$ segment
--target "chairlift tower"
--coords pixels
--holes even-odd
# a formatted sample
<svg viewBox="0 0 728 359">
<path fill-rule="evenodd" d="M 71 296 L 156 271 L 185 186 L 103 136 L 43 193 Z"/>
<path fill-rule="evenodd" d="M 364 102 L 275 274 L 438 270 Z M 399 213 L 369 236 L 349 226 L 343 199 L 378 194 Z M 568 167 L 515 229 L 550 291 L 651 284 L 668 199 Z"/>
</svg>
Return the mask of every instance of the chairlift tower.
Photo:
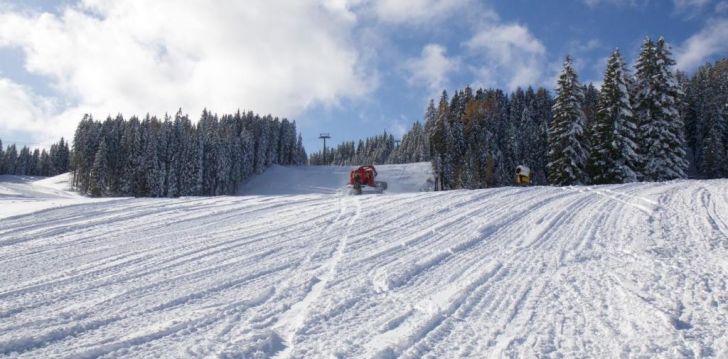
<svg viewBox="0 0 728 359">
<path fill-rule="evenodd" d="M 320 139 L 323 139 L 323 160 L 324 166 L 327 162 L 326 161 L 326 139 L 327 139 L 331 138 L 329 133 L 320 133 Z"/>
</svg>

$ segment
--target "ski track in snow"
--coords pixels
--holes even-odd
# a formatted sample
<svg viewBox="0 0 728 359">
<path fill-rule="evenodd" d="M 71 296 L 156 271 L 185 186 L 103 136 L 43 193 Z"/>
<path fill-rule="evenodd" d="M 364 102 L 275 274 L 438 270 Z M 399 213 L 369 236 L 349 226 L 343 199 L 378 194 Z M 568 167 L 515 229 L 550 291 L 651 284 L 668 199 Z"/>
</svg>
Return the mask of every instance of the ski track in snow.
<svg viewBox="0 0 728 359">
<path fill-rule="evenodd" d="M 412 187 L 400 186 L 397 194 L 350 196 L 326 183 L 318 194 L 312 182 L 300 194 L 270 195 L 277 185 L 261 179 L 263 195 L 168 199 L 113 199 L 105 201 L 77 198 L 59 207 L 55 204 L 0 218 L 0 357 L 38 358 L 155 357 L 329 358 L 574 357 L 728 357 L 728 180 L 684 181 L 603 186 L 504 188 L 473 191 L 417 192 L 416 168 L 397 166 L 380 170 L 383 180 L 389 172 Z M 23 185 L 5 185 L 7 196 L 25 196 Z M 54 201 L 64 193 L 37 189 Z M 331 173 L 339 176 L 347 171 L 336 167 Z M 316 174 L 325 178 L 326 167 Z"/>
</svg>

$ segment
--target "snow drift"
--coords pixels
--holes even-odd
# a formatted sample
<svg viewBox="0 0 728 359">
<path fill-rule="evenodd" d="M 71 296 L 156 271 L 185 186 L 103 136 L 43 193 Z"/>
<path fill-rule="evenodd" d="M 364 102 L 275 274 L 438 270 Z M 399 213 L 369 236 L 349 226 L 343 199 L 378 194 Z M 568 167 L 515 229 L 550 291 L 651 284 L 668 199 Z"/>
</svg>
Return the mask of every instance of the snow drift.
<svg viewBox="0 0 728 359">
<path fill-rule="evenodd" d="M 728 357 L 728 180 L 634 184 L 587 187 L 540 187 L 441 192 L 418 192 L 417 166 L 402 166 L 402 194 L 347 196 L 336 190 L 343 183 L 333 178 L 349 168 L 275 169 L 247 184 L 241 191 L 256 196 L 165 199 L 119 199 L 84 202 L 0 219 L 0 356 L 25 357 L 346 357 L 412 358 L 495 357 Z M 293 177 L 311 172 L 310 182 L 287 182 Z M 15 200 L 2 195 L 0 207 Z M 19 193 L 18 186 L 1 184 Z"/>
</svg>

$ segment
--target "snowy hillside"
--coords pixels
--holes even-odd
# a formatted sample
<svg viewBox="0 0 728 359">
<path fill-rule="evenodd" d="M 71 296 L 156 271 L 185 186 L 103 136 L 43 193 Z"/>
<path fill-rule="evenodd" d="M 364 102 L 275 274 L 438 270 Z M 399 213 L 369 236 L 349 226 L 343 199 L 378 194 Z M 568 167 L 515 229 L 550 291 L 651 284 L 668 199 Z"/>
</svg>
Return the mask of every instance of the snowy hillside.
<svg viewBox="0 0 728 359">
<path fill-rule="evenodd" d="M 728 357 L 728 180 L 688 181 L 591 187 L 541 187 L 442 192 L 418 192 L 427 181 L 426 165 L 382 168 L 380 176 L 394 191 L 384 195 L 348 196 L 338 189 L 345 182 L 348 168 L 275 168 L 246 184 L 240 191 L 255 196 L 166 199 L 114 199 L 103 202 L 81 199 L 74 205 L 0 219 L 0 357 L 243 357 L 439 358 L 470 357 Z M 0 207 L 4 208 L 34 185 L 1 182 Z M 41 193 L 35 202 L 58 201 Z"/>
<path fill-rule="evenodd" d="M 349 173 L 353 166 L 327 166 L 291 167 L 273 166 L 261 175 L 253 177 L 250 181 L 242 186 L 240 191 L 241 195 L 275 195 L 308 194 L 318 193 L 323 194 L 332 194 L 341 193 L 349 179 Z M 433 185 L 432 181 L 431 164 L 427 162 L 401 165 L 384 165 L 376 166 L 378 173 L 378 178 L 389 183 L 387 194 L 417 192 L 427 190 L 431 190 Z"/>
<path fill-rule="evenodd" d="M 58 176 L 48 178 L 40 177 L 0 175 L 0 219 L 8 217 L 20 215 L 50 208 L 67 206 L 73 204 L 86 203 L 92 200 L 80 196 L 70 190 L 70 174 L 63 174 Z M 106 201 L 103 199 L 97 199 L 96 201 Z"/>
</svg>

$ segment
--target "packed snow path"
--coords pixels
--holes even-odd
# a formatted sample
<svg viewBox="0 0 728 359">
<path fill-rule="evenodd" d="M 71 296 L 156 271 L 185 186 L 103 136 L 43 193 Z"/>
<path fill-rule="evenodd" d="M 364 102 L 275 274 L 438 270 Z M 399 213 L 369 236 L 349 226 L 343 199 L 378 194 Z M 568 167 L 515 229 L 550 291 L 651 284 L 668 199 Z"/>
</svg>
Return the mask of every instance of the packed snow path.
<svg viewBox="0 0 728 359">
<path fill-rule="evenodd" d="M 0 219 L 0 357 L 210 357 L 366 357 L 391 358 L 516 357 L 728 357 L 728 180 L 583 187 L 543 187 L 352 196 L 340 192 L 291 195 L 164 199 L 115 199 L 104 202 L 91 201 Z"/>
</svg>

